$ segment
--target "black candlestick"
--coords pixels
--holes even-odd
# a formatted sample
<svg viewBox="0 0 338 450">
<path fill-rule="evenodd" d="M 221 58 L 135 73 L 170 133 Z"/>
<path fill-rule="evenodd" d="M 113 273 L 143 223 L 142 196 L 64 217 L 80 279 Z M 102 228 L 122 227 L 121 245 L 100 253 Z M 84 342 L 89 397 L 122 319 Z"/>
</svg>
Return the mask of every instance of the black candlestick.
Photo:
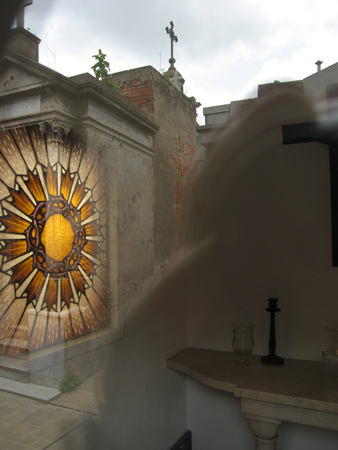
<svg viewBox="0 0 338 450">
<path fill-rule="evenodd" d="M 261 358 L 261 362 L 268 365 L 280 365 L 284 364 L 284 358 L 280 357 L 275 354 L 276 345 L 275 332 L 275 313 L 277 313 L 281 310 L 277 306 L 278 299 L 273 298 L 268 299 L 269 303 L 269 308 L 266 308 L 266 311 L 270 312 L 270 326 L 269 347 L 269 351 L 270 351 L 269 355 L 264 356 Z"/>
</svg>

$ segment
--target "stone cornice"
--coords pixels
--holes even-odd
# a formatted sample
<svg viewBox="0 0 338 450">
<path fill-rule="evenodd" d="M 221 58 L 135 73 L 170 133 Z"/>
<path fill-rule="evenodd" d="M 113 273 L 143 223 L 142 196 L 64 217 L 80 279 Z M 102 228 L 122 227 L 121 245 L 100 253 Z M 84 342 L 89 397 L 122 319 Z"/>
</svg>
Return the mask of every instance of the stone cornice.
<svg viewBox="0 0 338 450">
<path fill-rule="evenodd" d="M 42 81 L 27 86 L 9 90 L 0 93 L 0 100 L 4 101 L 8 101 L 12 98 L 21 98 L 30 94 L 35 94 L 48 92 L 48 90 L 66 93 L 70 100 L 76 102 L 88 98 L 94 100 L 109 110 L 118 111 L 126 119 L 138 124 L 142 128 L 153 134 L 157 132 L 159 128 L 151 119 L 149 115 L 141 110 L 135 105 L 89 74 L 88 73 L 69 78 L 29 59 L 13 53 L 6 52 L 1 60 L 0 64 L 13 64 L 25 71 L 35 75 Z M 77 120 L 78 116 L 73 118 Z"/>
<path fill-rule="evenodd" d="M 32 59 L 16 53 L 5 50 L 0 60 L 0 66 L 4 66 L 12 64 L 23 69 L 23 71 L 34 74 L 38 77 L 45 79 L 51 79 L 53 78 L 61 80 L 66 84 L 70 82 L 69 78 L 50 68 L 34 61 Z"/>
<path fill-rule="evenodd" d="M 41 39 L 36 36 L 26 29 L 24 28 L 12 28 L 9 32 L 8 39 L 10 39 L 17 35 L 21 34 L 32 40 L 34 42 L 38 44 L 41 42 Z M 7 44 L 5 44 L 4 47 L 5 49 Z"/>
<path fill-rule="evenodd" d="M 149 115 L 143 111 L 127 99 L 123 97 L 101 82 L 97 80 L 89 74 L 84 74 L 88 76 L 87 80 L 77 85 L 77 96 L 82 99 L 87 98 L 94 99 L 100 103 L 119 111 L 122 115 L 140 123 L 145 128 L 154 135 L 158 131 L 159 127 L 151 120 Z"/>
<path fill-rule="evenodd" d="M 0 127 L 2 127 L 10 129 L 44 123 L 58 123 L 66 127 L 70 128 L 72 132 L 76 134 L 80 132 L 81 135 L 81 129 L 88 128 L 93 129 L 114 139 L 122 144 L 134 149 L 148 156 L 153 157 L 154 153 L 153 146 L 147 146 L 119 132 L 113 128 L 103 124 L 91 117 L 85 116 L 75 120 L 74 117 L 65 113 L 53 110 L 43 111 L 37 114 L 31 114 L 19 118 L 2 121 Z"/>
</svg>

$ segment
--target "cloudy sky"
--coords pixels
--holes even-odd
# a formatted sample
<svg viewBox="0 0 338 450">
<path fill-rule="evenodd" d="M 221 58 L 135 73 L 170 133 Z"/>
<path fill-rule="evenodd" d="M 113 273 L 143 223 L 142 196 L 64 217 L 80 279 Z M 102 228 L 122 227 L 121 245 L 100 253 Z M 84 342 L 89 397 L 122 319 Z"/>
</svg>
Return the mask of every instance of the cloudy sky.
<svg viewBox="0 0 338 450">
<path fill-rule="evenodd" d="M 315 63 L 318 59 L 323 61 L 322 69 L 338 62 L 338 0 L 235 0 L 165 0 L 34 0 L 34 4 L 26 8 L 25 27 L 40 38 L 40 62 L 68 76 L 86 72 L 92 73 L 91 68 L 95 61 L 92 57 L 100 48 L 106 55 L 112 72 L 150 65 L 160 71 L 169 67 L 170 41 L 165 29 L 173 20 L 178 41 L 174 48 L 175 65 L 185 79 L 185 93 L 196 98 L 200 103 L 198 122 L 203 125 L 202 108 L 256 96 L 258 83 L 303 79 L 316 71 Z"/>
</svg>

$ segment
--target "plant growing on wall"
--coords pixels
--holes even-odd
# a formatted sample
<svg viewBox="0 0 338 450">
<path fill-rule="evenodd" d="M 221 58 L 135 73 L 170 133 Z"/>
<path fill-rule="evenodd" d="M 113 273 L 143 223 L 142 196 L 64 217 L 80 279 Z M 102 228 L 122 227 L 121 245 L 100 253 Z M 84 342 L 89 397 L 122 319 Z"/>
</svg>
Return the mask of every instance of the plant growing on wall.
<svg viewBox="0 0 338 450">
<path fill-rule="evenodd" d="M 108 61 L 106 61 L 106 54 L 103 53 L 101 49 L 99 49 L 97 55 L 93 55 L 92 57 L 96 59 L 97 62 L 91 67 L 95 75 L 96 79 L 103 81 L 105 84 L 117 92 L 120 93 L 120 89 L 118 85 L 109 78 L 109 75 L 110 65 Z"/>
</svg>

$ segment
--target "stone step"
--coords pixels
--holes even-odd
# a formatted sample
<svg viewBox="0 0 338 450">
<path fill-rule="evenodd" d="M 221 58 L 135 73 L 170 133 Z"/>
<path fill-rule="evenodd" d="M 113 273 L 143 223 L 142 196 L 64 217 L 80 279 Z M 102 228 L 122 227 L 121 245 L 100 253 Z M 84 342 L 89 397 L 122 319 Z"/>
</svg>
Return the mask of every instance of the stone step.
<svg viewBox="0 0 338 450">
<path fill-rule="evenodd" d="M 24 383 L 28 383 L 29 379 L 29 365 L 27 360 L 15 358 L 12 358 L 4 356 L 0 356 L 0 377 L 17 381 Z"/>
<path fill-rule="evenodd" d="M 30 398 L 44 402 L 49 402 L 58 398 L 62 393 L 57 389 L 44 386 L 40 386 L 35 384 L 29 383 L 24 383 L 6 378 L 0 378 L 0 390 L 11 393 Z"/>
</svg>

